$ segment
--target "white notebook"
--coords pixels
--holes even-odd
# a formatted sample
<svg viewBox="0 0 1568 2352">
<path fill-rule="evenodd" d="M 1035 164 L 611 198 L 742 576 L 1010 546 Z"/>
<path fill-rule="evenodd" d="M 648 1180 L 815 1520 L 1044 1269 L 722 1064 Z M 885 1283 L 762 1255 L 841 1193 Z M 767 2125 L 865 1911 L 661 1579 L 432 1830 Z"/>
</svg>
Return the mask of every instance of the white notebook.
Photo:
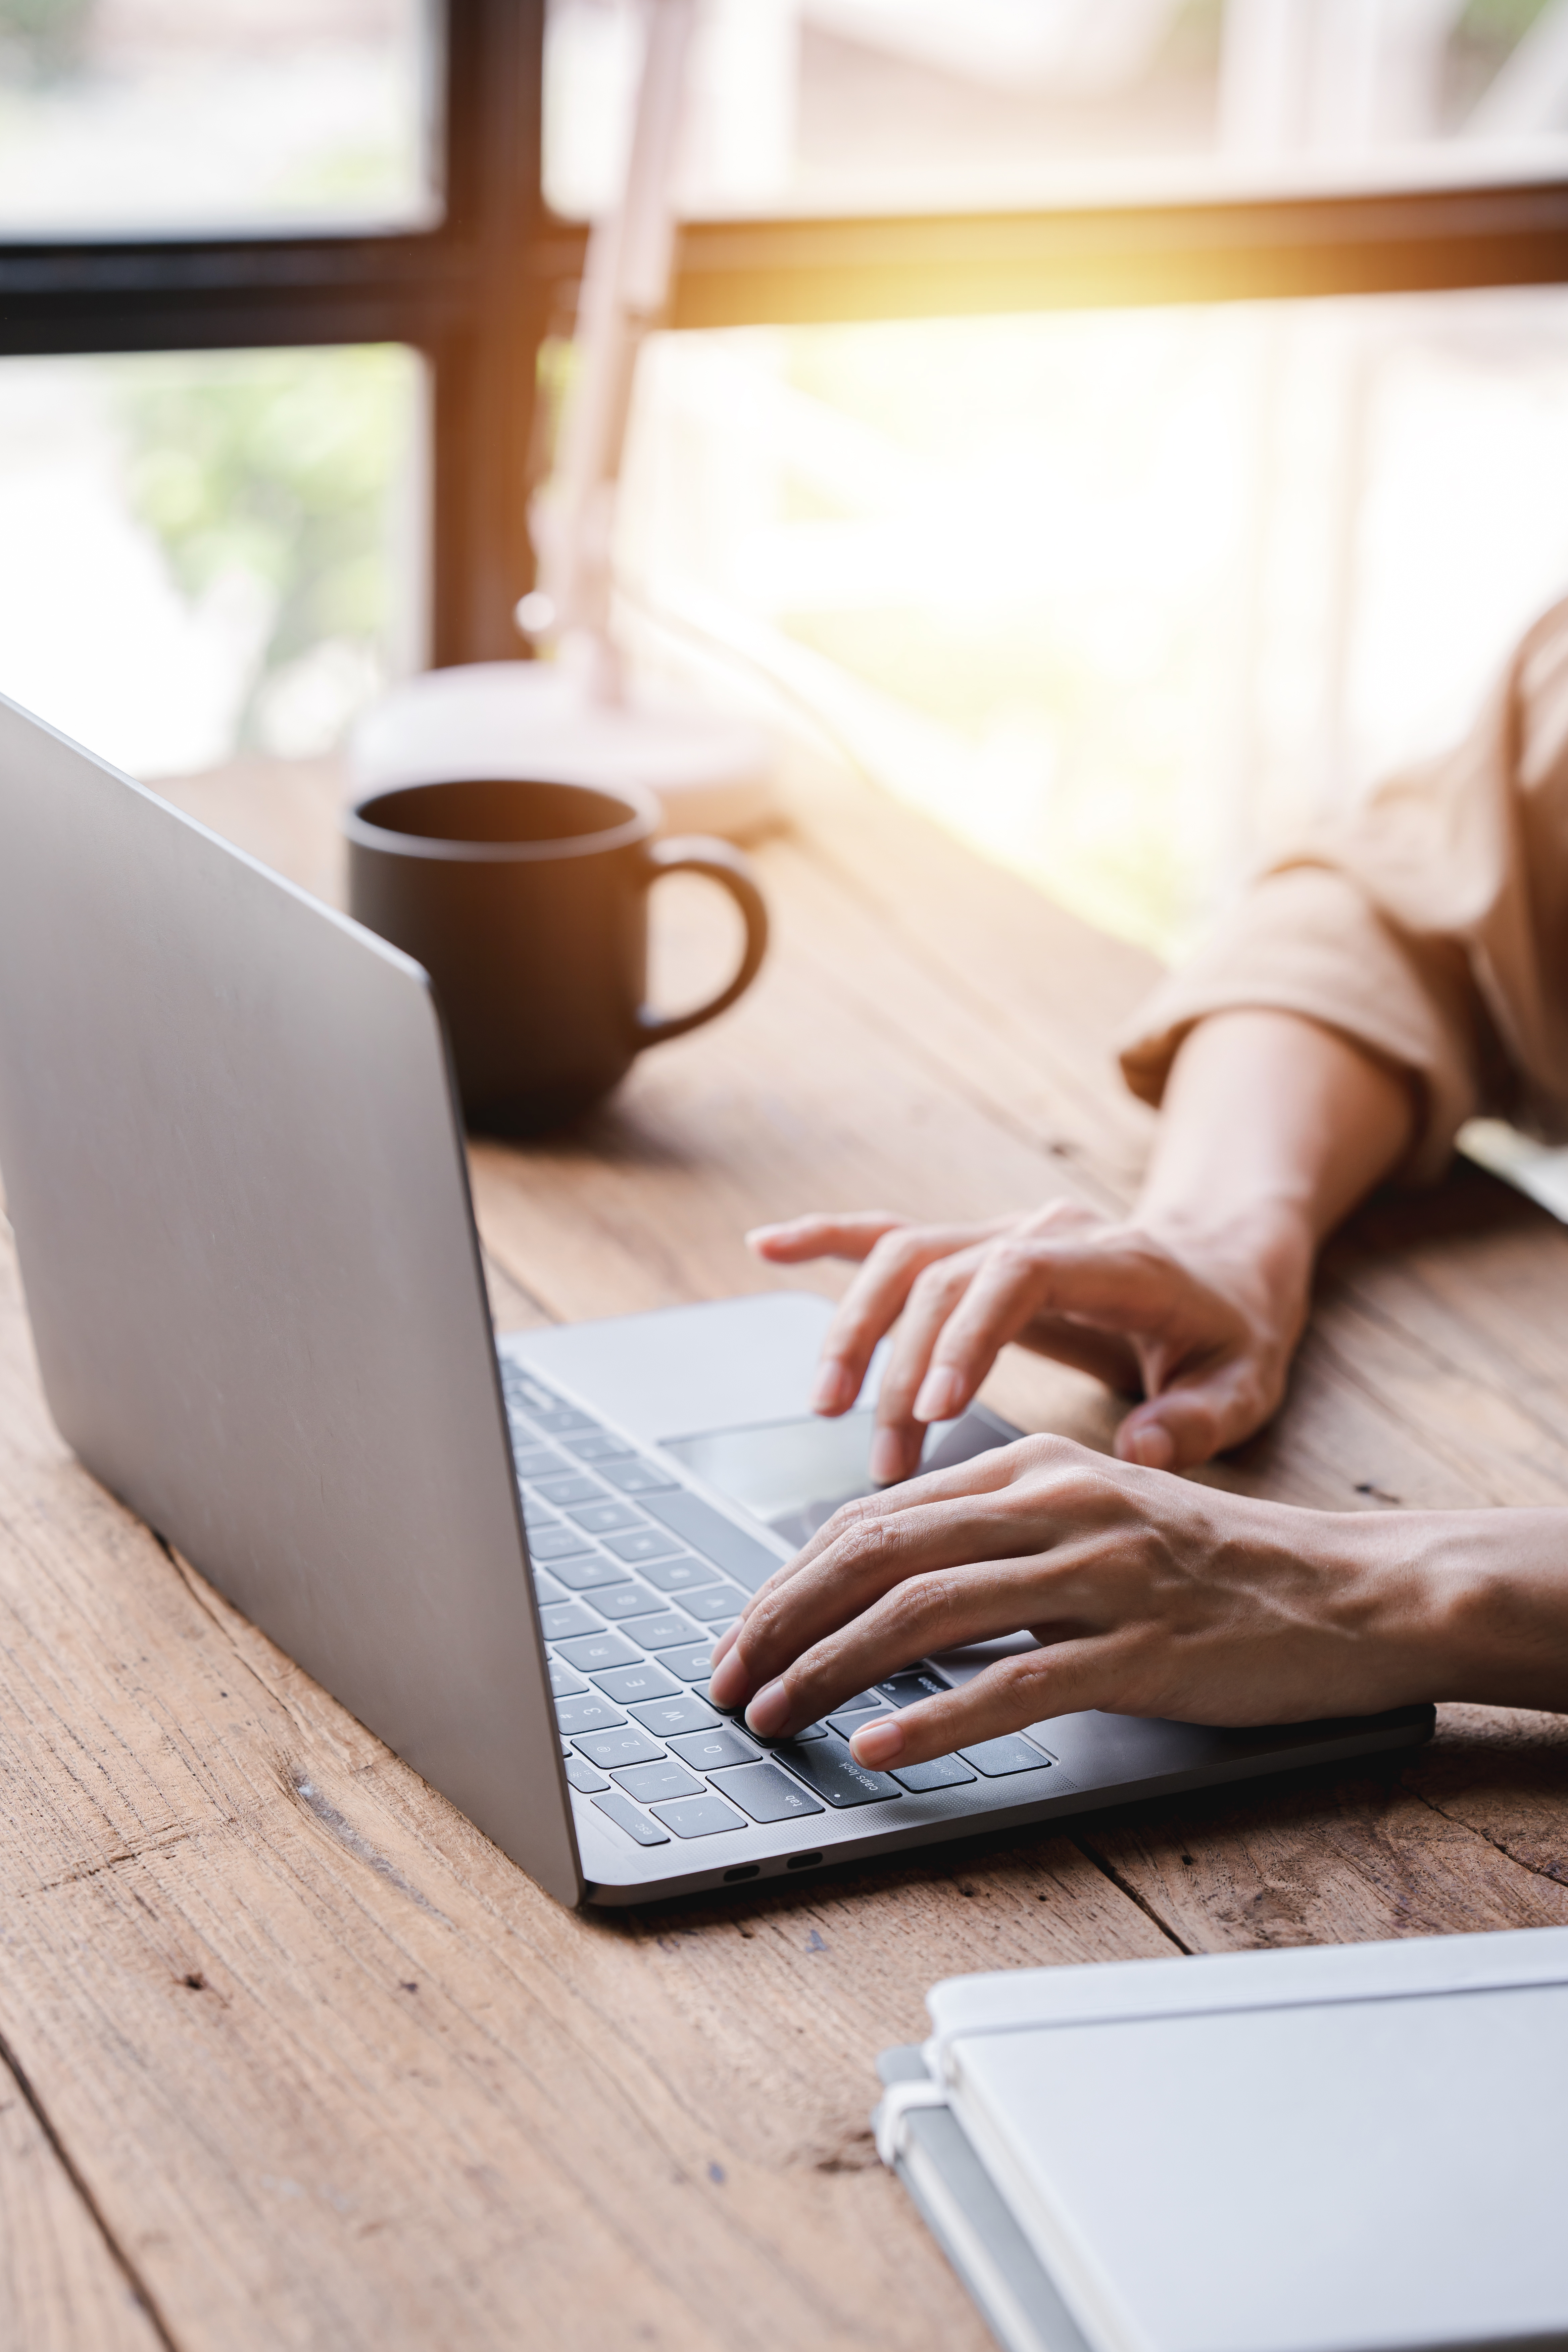
<svg viewBox="0 0 1568 2352">
<path fill-rule="evenodd" d="M 927 1998 L 934 2032 L 921 2052 L 888 2053 L 878 2147 L 902 2177 L 1009 2352 L 1338 2352 L 1568 2341 L 1568 1928 L 1042 1970 L 949 1979 Z"/>
</svg>

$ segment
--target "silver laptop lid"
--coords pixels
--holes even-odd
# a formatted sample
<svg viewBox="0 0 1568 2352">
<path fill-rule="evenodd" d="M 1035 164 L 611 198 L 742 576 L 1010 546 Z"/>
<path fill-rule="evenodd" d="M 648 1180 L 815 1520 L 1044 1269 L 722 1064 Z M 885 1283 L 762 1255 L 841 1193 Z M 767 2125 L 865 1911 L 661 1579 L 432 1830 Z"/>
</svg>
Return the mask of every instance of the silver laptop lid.
<svg viewBox="0 0 1568 2352">
<path fill-rule="evenodd" d="M 584 1891 L 531 1591 L 444 1038 L 427 979 L 417 966 L 0 698 L 0 1161 L 47 1396 L 58 1427 L 85 1465 L 560 1900 L 576 1902 Z"/>
</svg>

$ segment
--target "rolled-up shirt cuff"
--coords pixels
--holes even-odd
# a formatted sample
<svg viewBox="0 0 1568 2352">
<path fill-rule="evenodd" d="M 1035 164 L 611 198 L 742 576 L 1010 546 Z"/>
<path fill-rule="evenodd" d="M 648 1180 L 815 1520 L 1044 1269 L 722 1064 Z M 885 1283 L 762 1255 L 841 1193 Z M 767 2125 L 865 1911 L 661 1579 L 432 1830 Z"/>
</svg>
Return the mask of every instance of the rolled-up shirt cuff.
<svg viewBox="0 0 1568 2352">
<path fill-rule="evenodd" d="M 1179 1046 L 1197 1022 L 1226 1010 L 1263 1009 L 1293 1013 L 1341 1033 L 1381 1062 L 1410 1076 L 1417 1097 L 1417 1128 L 1399 1180 L 1417 1183 L 1436 1178 L 1448 1161 L 1457 1128 L 1478 1108 L 1473 1022 L 1468 1007 L 1465 958 L 1451 943 L 1413 940 L 1391 928 L 1359 887 L 1343 873 L 1324 866 L 1297 866 L 1268 875 L 1190 962 L 1162 981 L 1118 1043 L 1121 1070 L 1133 1094 L 1158 1107 Z"/>
</svg>

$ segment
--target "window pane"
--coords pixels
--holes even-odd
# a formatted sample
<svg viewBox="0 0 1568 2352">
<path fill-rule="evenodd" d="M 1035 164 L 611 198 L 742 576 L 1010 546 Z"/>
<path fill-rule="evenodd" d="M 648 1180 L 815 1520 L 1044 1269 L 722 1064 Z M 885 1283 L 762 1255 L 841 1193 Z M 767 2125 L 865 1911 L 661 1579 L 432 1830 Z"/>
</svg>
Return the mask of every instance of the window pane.
<svg viewBox="0 0 1568 2352">
<path fill-rule="evenodd" d="M 0 0 L 0 236 L 215 233 L 228 229 L 387 227 L 426 223 L 439 207 L 427 125 L 435 120 L 434 51 L 425 0 Z"/>
<path fill-rule="evenodd" d="M 1568 585 L 1568 290 L 664 336 L 649 346 L 638 386 L 620 518 L 621 625 L 642 664 L 771 709 L 780 722 L 847 749 L 881 782 L 1097 921 L 1169 953 L 1188 945 L 1258 860 L 1399 761 L 1443 748 L 1467 728 L 1517 634 Z"/>
<path fill-rule="evenodd" d="M 940 210 L 1224 191 L 1354 186 L 1560 173 L 1568 156 L 1568 0 L 704 0 L 689 82 L 680 201 L 689 215 L 760 212 Z M 639 0 L 550 0 L 545 173 L 551 200 L 568 214 L 593 214 L 612 197 L 621 167 L 641 38 Z"/>
<path fill-rule="evenodd" d="M 388 678 L 417 665 L 423 650 L 423 363 L 402 347 L 0 362 L 0 689 L 119 764 L 144 776 L 202 770 L 245 748 L 303 757 L 331 750 L 353 714 Z"/>
</svg>

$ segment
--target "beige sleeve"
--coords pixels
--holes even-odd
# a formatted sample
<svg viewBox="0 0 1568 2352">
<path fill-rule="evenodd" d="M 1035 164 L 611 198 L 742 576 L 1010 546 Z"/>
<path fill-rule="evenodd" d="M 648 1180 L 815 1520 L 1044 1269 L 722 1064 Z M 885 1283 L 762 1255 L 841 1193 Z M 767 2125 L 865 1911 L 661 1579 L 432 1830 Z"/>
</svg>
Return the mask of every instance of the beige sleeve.
<svg viewBox="0 0 1568 2352">
<path fill-rule="evenodd" d="M 1410 1074 L 1421 1097 L 1417 1138 L 1404 1173 L 1408 1181 L 1423 1181 L 1442 1172 L 1456 1129 L 1479 1105 L 1472 1030 L 1462 953 L 1427 946 L 1422 953 L 1383 920 L 1350 877 L 1323 867 L 1300 866 L 1268 875 L 1191 961 L 1160 983 L 1120 1046 L 1121 1066 L 1129 1087 L 1139 1097 L 1158 1106 L 1175 1053 L 1195 1024 L 1218 1011 L 1259 1008 L 1300 1013 L 1340 1032 L 1384 1063 Z"/>
<path fill-rule="evenodd" d="M 1121 1042 L 1122 1068 L 1134 1093 L 1157 1105 L 1182 1038 L 1207 1014 L 1242 1007 L 1286 1010 L 1327 1024 L 1413 1080 L 1422 1104 L 1417 1136 L 1404 1174 L 1416 1180 L 1441 1172 L 1458 1124 L 1474 1110 L 1496 1111 L 1553 1139 L 1568 1138 L 1568 601 L 1546 614 L 1522 641 L 1469 737 L 1449 756 L 1395 776 L 1276 866 L 1190 963 L 1163 982 Z"/>
</svg>

